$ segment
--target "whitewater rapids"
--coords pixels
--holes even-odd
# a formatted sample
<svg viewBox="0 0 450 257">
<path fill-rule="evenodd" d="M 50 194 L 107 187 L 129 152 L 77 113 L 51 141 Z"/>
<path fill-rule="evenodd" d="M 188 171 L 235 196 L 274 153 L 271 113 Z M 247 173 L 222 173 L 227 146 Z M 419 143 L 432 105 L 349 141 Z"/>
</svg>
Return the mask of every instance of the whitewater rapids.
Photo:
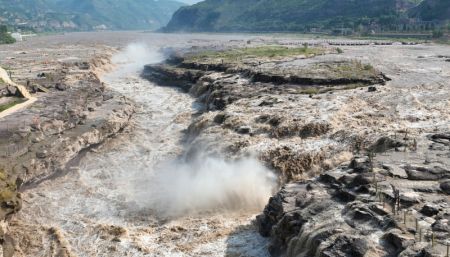
<svg viewBox="0 0 450 257">
<path fill-rule="evenodd" d="M 106 85 L 129 98 L 139 106 L 131 127 L 118 137 L 87 153 L 76 168 L 64 176 L 47 181 L 25 192 L 23 210 L 17 217 L 32 227 L 53 228 L 72 256 L 267 256 L 267 240 L 259 236 L 252 223 L 255 214 L 259 213 L 272 193 L 275 185 L 273 175 L 257 161 L 251 158 L 234 162 L 226 161 L 216 157 L 201 156 L 188 163 L 179 158 L 183 151 L 183 131 L 187 128 L 196 109 L 194 99 L 177 89 L 157 86 L 139 77 L 143 64 L 161 61 L 163 57 L 155 50 L 141 44 L 133 44 L 113 58 L 117 68 L 102 77 Z M 53 250 L 50 242 L 43 240 L 41 249 L 35 256 L 50 256 Z"/>
</svg>

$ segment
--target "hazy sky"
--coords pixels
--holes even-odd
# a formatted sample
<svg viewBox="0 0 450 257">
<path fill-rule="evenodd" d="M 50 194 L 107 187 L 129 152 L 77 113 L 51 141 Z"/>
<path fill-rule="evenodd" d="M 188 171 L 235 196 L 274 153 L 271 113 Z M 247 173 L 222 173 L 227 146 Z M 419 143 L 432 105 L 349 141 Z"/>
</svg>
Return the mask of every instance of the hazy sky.
<svg viewBox="0 0 450 257">
<path fill-rule="evenodd" d="M 178 1 L 183 2 L 189 4 L 193 4 L 201 1 L 203 0 L 180 0 Z"/>
</svg>

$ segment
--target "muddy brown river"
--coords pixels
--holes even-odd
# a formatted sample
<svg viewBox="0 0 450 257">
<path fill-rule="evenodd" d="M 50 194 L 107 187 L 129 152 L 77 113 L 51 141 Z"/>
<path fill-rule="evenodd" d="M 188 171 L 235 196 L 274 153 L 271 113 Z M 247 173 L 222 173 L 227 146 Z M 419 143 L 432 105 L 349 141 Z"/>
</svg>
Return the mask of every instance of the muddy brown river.
<svg viewBox="0 0 450 257">
<path fill-rule="evenodd" d="M 183 132 L 188 126 L 194 113 L 200 108 L 189 95 L 177 89 L 158 86 L 139 77 L 143 64 L 159 61 L 163 58 L 156 47 L 150 48 L 144 44 L 132 44 L 112 58 L 116 66 L 112 71 L 103 75 L 102 79 L 107 86 L 131 99 L 139 106 L 131 127 L 117 138 L 86 154 L 77 167 L 66 175 L 43 183 L 24 193 L 25 203 L 17 218 L 35 226 L 50 227 L 57 229 L 73 256 L 267 256 L 266 241 L 257 232 L 252 224 L 253 216 L 260 212 L 274 189 L 274 182 L 270 172 L 253 159 L 234 163 L 203 155 L 201 160 L 190 162 L 178 160 L 183 150 Z M 34 256 L 51 256 L 50 242 L 43 242 L 44 248 Z M 244 171 L 249 175 L 238 178 L 237 174 Z"/>
</svg>

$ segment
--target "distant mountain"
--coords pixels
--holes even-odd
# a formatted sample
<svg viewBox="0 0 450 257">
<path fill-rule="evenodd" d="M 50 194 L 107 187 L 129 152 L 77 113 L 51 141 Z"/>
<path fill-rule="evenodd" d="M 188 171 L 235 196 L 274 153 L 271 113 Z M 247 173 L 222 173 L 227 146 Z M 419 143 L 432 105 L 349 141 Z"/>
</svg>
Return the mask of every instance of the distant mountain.
<svg viewBox="0 0 450 257">
<path fill-rule="evenodd" d="M 0 0 L 0 22 L 16 26 L 26 26 L 34 28 L 38 30 L 81 30 L 104 29 L 126 30 L 139 29 L 156 29 L 166 25 L 174 12 L 185 4 L 176 1 L 168 0 Z"/>
<path fill-rule="evenodd" d="M 165 31 L 291 31 L 299 31 L 312 28 L 337 28 L 356 27 L 360 24 L 369 23 L 388 24 L 405 13 L 418 4 L 421 0 L 207 0 L 196 4 L 180 8 L 174 15 L 169 24 L 165 27 Z"/>
<path fill-rule="evenodd" d="M 450 20 L 450 0 L 424 0 L 421 4 L 414 8 L 410 11 L 410 15 L 413 17 L 419 18 L 426 21 L 445 20 Z"/>
</svg>

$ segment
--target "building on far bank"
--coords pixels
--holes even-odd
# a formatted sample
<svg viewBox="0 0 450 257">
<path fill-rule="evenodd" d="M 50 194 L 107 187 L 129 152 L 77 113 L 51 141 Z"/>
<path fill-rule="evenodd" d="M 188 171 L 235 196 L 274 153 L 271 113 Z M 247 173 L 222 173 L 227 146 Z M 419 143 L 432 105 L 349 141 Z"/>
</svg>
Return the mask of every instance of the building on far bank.
<svg viewBox="0 0 450 257">
<path fill-rule="evenodd" d="M 11 36 L 18 42 L 23 41 L 23 37 L 22 37 L 21 33 L 15 32 L 10 34 L 12 35 Z"/>
</svg>

